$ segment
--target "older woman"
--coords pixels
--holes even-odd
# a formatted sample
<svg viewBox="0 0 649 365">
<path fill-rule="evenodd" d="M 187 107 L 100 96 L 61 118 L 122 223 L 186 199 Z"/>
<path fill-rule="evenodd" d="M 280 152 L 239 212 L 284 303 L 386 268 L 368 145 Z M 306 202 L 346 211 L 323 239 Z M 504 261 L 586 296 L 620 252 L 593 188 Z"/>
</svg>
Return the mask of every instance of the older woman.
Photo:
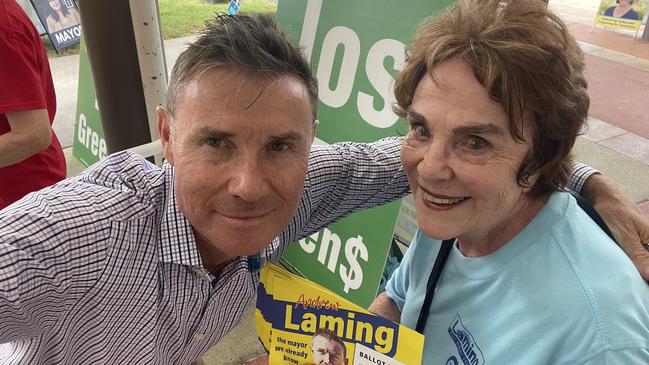
<svg viewBox="0 0 649 365">
<path fill-rule="evenodd" d="M 561 20 L 541 3 L 531 0 L 461 0 L 442 15 L 423 23 L 409 49 L 407 64 L 396 83 L 397 110 L 411 125 L 402 147 L 402 163 L 407 170 L 414 197 L 419 229 L 401 265 L 370 309 L 414 328 L 419 321 L 426 338 L 424 364 L 649 364 L 649 289 L 630 261 L 564 190 L 570 165 L 569 153 L 587 115 L 589 105 L 581 51 Z M 453 239 L 445 266 L 441 266 L 440 241 Z M 436 286 L 429 283 L 435 261 L 440 274 Z M 434 297 L 429 305 L 424 303 L 427 289 Z"/>
</svg>

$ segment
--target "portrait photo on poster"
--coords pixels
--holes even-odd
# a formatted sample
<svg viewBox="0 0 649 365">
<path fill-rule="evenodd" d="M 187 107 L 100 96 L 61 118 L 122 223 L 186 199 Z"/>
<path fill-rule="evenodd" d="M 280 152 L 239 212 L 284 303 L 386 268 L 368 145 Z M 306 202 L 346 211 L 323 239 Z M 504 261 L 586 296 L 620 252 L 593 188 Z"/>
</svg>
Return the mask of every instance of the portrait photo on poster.
<svg viewBox="0 0 649 365">
<path fill-rule="evenodd" d="M 57 51 L 75 44 L 79 43 L 81 32 L 81 22 L 77 6 L 74 0 L 30 0 L 54 47 Z"/>
<path fill-rule="evenodd" d="M 642 21 L 645 14 L 647 5 L 645 0 L 601 0 L 598 12 L 599 15 L 620 19 L 623 19 L 633 21 Z"/>
</svg>

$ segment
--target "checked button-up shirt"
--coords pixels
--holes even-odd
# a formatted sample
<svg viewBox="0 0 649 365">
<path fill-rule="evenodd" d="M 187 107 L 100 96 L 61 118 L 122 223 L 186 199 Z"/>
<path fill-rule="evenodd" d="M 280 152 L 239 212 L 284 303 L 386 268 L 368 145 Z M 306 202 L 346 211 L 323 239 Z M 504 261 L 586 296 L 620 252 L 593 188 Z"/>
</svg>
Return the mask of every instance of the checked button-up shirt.
<svg viewBox="0 0 649 365">
<path fill-rule="evenodd" d="M 174 196 L 174 170 L 168 163 L 160 168 L 133 154 L 123 153 L 113 155 L 93 166 L 80 175 L 33 194 L 0 212 L 0 364 L 187 364 L 198 358 L 236 325 L 255 296 L 259 278 L 258 269 L 265 259 L 276 261 L 290 242 L 317 231 L 351 212 L 394 200 L 408 192 L 407 178 L 400 168 L 398 139 L 390 139 L 369 145 L 350 143 L 313 147 L 303 195 L 296 214 L 286 229 L 257 257 L 241 257 L 228 264 L 217 279 L 213 278 L 202 265 L 190 224 L 179 210 Z"/>
</svg>

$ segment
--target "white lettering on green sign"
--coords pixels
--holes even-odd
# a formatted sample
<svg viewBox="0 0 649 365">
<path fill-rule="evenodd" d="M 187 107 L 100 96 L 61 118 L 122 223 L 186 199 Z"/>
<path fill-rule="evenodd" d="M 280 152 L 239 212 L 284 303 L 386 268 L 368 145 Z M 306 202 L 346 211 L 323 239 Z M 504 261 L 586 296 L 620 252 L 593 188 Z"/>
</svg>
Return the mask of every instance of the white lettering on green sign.
<svg viewBox="0 0 649 365">
<path fill-rule="evenodd" d="M 104 138 L 100 138 L 96 131 L 91 128 L 88 124 L 85 114 L 81 113 L 79 116 L 79 122 L 77 132 L 77 138 L 80 143 L 85 146 L 85 148 L 89 150 L 91 154 L 99 159 L 103 159 L 107 154 L 107 150 L 106 143 Z"/>
<path fill-rule="evenodd" d="M 319 247 L 317 260 L 333 273 L 339 268 L 339 275 L 344 284 L 343 290 L 348 294 L 350 289 L 355 290 L 361 287 L 363 280 L 363 271 L 358 259 L 368 262 L 368 251 L 363 241 L 363 237 L 360 235 L 346 239 L 344 251 L 346 263 L 342 263 L 338 264 L 342 242 L 338 235 L 327 228 L 322 231 L 315 233 L 306 238 L 299 241 L 300 246 L 306 253 L 313 254 Z"/>
<path fill-rule="evenodd" d="M 332 108 L 339 108 L 346 104 L 351 97 L 361 52 L 361 42 L 357 34 L 350 28 L 343 26 L 337 26 L 332 28 L 325 34 L 318 64 L 317 75 L 319 82 L 319 93 L 321 102 Z M 401 70 L 405 62 L 405 45 L 400 41 L 393 39 L 382 39 L 371 45 L 366 58 L 365 71 L 370 83 L 383 100 L 383 106 L 379 111 L 374 108 L 374 96 L 358 90 L 357 109 L 362 119 L 369 124 L 378 128 L 388 128 L 394 125 L 398 120 L 398 116 L 392 112 L 391 107 L 394 101 L 393 82 L 393 77 L 385 68 L 383 64 L 387 58 L 392 58 L 394 62 L 394 67 L 397 71 Z M 300 41 L 305 50 L 305 55 L 310 62 L 313 51 L 318 23 L 322 6 L 322 0 L 308 0 L 304 19 L 315 21 L 304 21 Z M 338 80 L 331 80 L 334 69 L 336 50 L 340 45 L 343 49 L 341 66 L 339 71 Z"/>
</svg>

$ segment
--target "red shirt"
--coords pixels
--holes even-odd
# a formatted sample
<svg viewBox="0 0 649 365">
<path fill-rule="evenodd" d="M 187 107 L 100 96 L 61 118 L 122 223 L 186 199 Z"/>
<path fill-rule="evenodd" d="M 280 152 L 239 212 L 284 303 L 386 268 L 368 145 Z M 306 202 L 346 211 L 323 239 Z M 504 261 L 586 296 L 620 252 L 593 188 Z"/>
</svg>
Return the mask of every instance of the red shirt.
<svg viewBox="0 0 649 365">
<path fill-rule="evenodd" d="M 14 0 L 0 0 L 0 135 L 11 131 L 5 113 L 9 112 L 36 109 L 47 109 L 51 126 L 56 110 L 56 98 L 47 55 L 39 34 L 26 14 Z M 48 148 L 18 163 L 0 169 L 0 209 L 19 199 L 28 193 L 50 185 L 65 178 L 66 172 L 65 160 L 61 146 L 53 131 L 52 140 Z"/>
</svg>

